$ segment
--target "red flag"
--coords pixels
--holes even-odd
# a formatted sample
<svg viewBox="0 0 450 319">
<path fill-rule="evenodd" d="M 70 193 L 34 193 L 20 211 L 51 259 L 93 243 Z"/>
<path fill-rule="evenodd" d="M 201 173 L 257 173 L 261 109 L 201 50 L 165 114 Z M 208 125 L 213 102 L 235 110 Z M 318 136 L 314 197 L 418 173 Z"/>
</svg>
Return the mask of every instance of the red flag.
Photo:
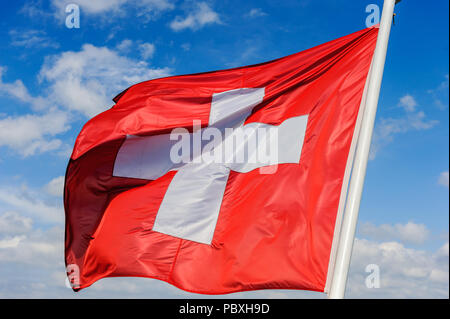
<svg viewBox="0 0 450 319">
<path fill-rule="evenodd" d="M 78 136 L 67 170 L 64 197 L 66 216 L 65 259 L 70 269 L 77 269 L 77 276 L 71 275 L 75 291 L 84 288 L 104 277 L 129 276 L 156 278 L 190 292 L 216 294 L 259 289 L 298 289 L 326 291 L 332 267 L 342 201 L 341 196 L 346 175 L 364 88 L 375 47 L 378 28 L 369 28 L 299 53 L 266 63 L 227 70 L 157 79 L 134 85 L 116 97 L 114 106 L 89 121 Z M 214 128 L 222 133 L 229 125 L 235 130 L 231 135 L 244 134 L 244 145 L 250 144 L 247 134 L 270 128 L 277 134 L 277 158 L 262 164 L 248 160 L 205 164 L 196 161 L 207 151 L 204 138 Z M 173 161 L 179 154 L 180 141 L 186 137 L 191 150 L 200 147 L 199 153 L 181 161 Z M 236 156 L 242 151 L 238 148 L 231 148 L 231 153 L 226 150 L 221 154 Z M 170 139 L 176 128 L 179 140 Z M 255 145 L 258 150 L 264 143 L 258 140 Z M 203 137 L 195 146 L 196 134 Z"/>
</svg>

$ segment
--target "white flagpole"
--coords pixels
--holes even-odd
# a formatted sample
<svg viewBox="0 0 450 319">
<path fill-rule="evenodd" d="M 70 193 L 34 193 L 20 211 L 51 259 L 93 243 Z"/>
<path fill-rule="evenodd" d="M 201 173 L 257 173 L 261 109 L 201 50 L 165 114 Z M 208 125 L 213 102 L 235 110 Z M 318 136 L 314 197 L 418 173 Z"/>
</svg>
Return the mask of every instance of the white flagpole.
<svg viewBox="0 0 450 319">
<path fill-rule="evenodd" d="M 339 241 L 332 281 L 329 294 L 329 298 L 334 299 L 342 299 L 344 296 L 346 285 L 358 215 L 369 154 L 370 147 L 379 97 L 387 50 L 391 26 L 393 18 L 395 4 L 399 0 L 385 0 L 384 2 L 382 14 L 376 46 L 372 62 L 372 70 L 369 75 L 368 86 L 365 109 L 358 141 L 349 189 Z"/>
</svg>

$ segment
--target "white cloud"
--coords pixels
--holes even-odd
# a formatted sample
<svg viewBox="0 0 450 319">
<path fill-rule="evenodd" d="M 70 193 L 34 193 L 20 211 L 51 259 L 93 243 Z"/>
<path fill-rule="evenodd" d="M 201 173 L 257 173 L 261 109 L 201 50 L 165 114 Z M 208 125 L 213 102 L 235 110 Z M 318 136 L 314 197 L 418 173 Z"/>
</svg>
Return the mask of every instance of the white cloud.
<svg viewBox="0 0 450 319">
<path fill-rule="evenodd" d="M 400 98 L 400 100 L 399 105 L 405 109 L 405 111 L 410 112 L 414 112 L 418 104 L 417 103 L 413 96 L 407 94 L 407 95 L 404 96 Z"/>
<path fill-rule="evenodd" d="M 0 203 L 5 209 L 20 212 L 21 215 L 29 217 L 43 223 L 51 224 L 60 223 L 64 220 L 64 215 L 62 207 L 52 205 L 45 201 L 41 193 L 33 191 L 26 186 L 23 186 L 19 188 L 0 186 Z"/>
<path fill-rule="evenodd" d="M 449 242 L 446 242 L 443 246 L 442 245 L 438 251 L 437 250 L 436 257 L 439 258 L 448 259 L 449 255 Z"/>
<path fill-rule="evenodd" d="M 154 44 L 148 43 L 143 43 L 139 45 L 139 50 L 142 58 L 145 60 L 152 58 L 155 51 L 155 47 Z"/>
<path fill-rule="evenodd" d="M 18 80 L 9 83 L 2 81 L 6 69 L 0 66 L 0 94 L 29 105 L 36 113 L 11 116 L 0 115 L 0 147 L 6 146 L 18 152 L 23 156 L 28 156 L 49 151 L 60 150 L 59 154 L 64 146 L 61 140 L 54 137 L 69 130 L 69 124 L 74 117 L 72 112 L 79 112 L 87 117 L 91 117 L 107 109 L 113 104 L 112 98 L 131 85 L 140 82 L 170 75 L 170 68 L 153 68 L 146 62 L 128 58 L 116 50 L 85 44 L 80 51 L 68 51 L 46 58 L 39 74 L 39 80 L 46 88 L 42 96 L 32 96 L 22 81 Z M 154 45 L 149 43 L 141 43 L 139 48 L 143 57 L 150 58 L 154 51 Z"/>
<path fill-rule="evenodd" d="M 261 8 L 253 8 L 245 15 L 251 18 L 267 16 L 267 12 L 266 14 Z"/>
<path fill-rule="evenodd" d="M 65 178 L 64 176 L 60 176 L 53 179 L 44 187 L 47 193 L 53 196 L 58 197 L 62 197 L 63 195 L 63 191 Z"/>
<path fill-rule="evenodd" d="M 400 240 L 402 242 L 406 243 L 419 244 L 423 244 L 427 240 L 429 235 L 429 231 L 426 226 L 422 224 L 418 224 L 411 222 L 404 224 L 396 224 L 394 225 L 384 224 L 377 226 L 369 222 L 361 224 L 358 231 L 362 236 L 382 241 Z"/>
<path fill-rule="evenodd" d="M 170 68 L 150 68 L 146 62 L 133 60 L 121 55 L 116 51 L 103 47 L 98 47 L 86 43 L 79 52 L 70 51 L 65 52 L 47 59 L 40 72 L 40 79 L 48 82 L 50 91 L 50 98 L 60 105 L 67 109 L 80 112 L 86 116 L 91 117 L 109 108 L 112 103 L 111 99 L 126 88 L 133 84 L 151 79 L 170 75 Z"/>
<path fill-rule="evenodd" d="M 24 84 L 21 80 L 16 80 L 11 83 L 7 83 L 3 81 L 3 77 L 6 72 L 6 67 L 0 66 L 0 95 L 4 95 L 15 99 L 21 102 L 30 104 L 32 108 L 37 109 L 43 109 L 47 103 L 44 98 L 38 97 L 34 97 L 30 94 L 28 90 Z"/>
<path fill-rule="evenodd" d="M 447 170 L 446 172 L 442 172 L 439 178 L 438 182 L 439 184 L 448 188 L 449 186 L 449 173 Z"/>
<path fill-rule="evenodd" d="M 116 46 L 117 50 L 121 52 L 128 52 L 131 48 L 133 44 L 133 41 L 129 39 L 124 39 Z"/>
<path fill-rule="evenodd" d="M 96 14 L 113 11 L 118 11 L 121 7 L 123 5 L 128 1 L 124 0 L 94 0 L 96 1 L 88 0 L 77 0 L 76 3 L 86 14 Z M 51 0 L 51 2 L 58 10 L 64 11 L 66 7 L 70 2 L 63 0 Z"/>
<path fill-rule="evenodd" d="M 410 131 L 417 131 L 430 129 L 437 125 L 440 122 L 436 120 L 428 120 L 424 112 L 416 110 L 417 104 L 415 99 L 409 95 L 404 95 L 400 100 L 399 104 L 405 111 L 405 116 L 398 118 L 381 118 L 375 128 L 370 153 L 370 159 L 374 159 L 381 148 L 391 143 L 397 134 L 406 133 Z"/>
<path fill-rule="evenodd" d="M 38 113 L 10 116 L 0 115 L 0 147 L 6 146 L 18 152 L 24 157 L 60 148 L 62 144 L 62 141 L 53 137 L 58 134 L 63 133 L 70 129 L 68 124 L 69 120 L 68 114 L 52 106 L 52 102 L 48 99 L 39 96 L 35 97 L 31 95 L 26 87 L 21 80 L 17 80 L 11 83 L 5 83 L 2 78 L 6 68 L 0 66 L 0 95 L 6 96 L 29 105 L 34 110 L 39 111 Z"/>
<path fill-rule="evenodd" d="M 129 8 L 137 10 L 136 16 L 145 16 L 150 18 L 164 11 L 171 10 L 174 8 L 172 1 L 166 0 L 93 0 L 78 0 L 74 2 L 79 5 L 82 12 L 88 15 L 99 15 L 108 13 L 108 14 L 125 16 Z M 50 0 L 55 10 L 55 14 L 60 15 L 66 8 L 67 4 L 72 3 L 65 0 Z"/>
<path fill-rule="evenodd" d="M 4 83 L 3 80 L 3 76 L 7 68 L 0 66 L 0 93 L 8 95 L 18 99 L 19 100 L 24 102 L 28 102 L 32 100 L 32 98 L 29 93 L 27 89 L 21 80 L 16 80 L 15 82 L 11 83 Z"/>
<path fill-rule="evenodd" d="M 23 47 L 28 49 L 33 48 L 33 49 L 40 48 L 59 48 L 59 44 L 46 35 L 45 31 L 39 30 L 28 30 L 20 31 L 15 29 L 8 32 L 12 40 L 11 43 L 14 47 L 15 46 Z"/>
<path fill-rule="evenodd" d="M 162 12 L 173 10 L 175 6 L 172 1 L 166 0 L 135 0 L 135 6 L 137 7 L 137 11 L 136 16 L 143 17 L 145 21 L 153 20 L 157 18 Z"/>
<path fill-rule="evenodd" d="M 155 50 L 156 49 L 154 44 L 140 41 L 135 42 L 129 39 L 125 39 L 120 42 L 120 43 L 116 45 L 116 49 L 121 53 L 129 53 L 134 46 L 136 52 L 136 49 L 139 52 L 140 56 L 143 60 L 147 60 L 153 57 Z"/>
<path fill-rule="evenodd" d="M 0 259 L 1 263 L 12 263 L 17 266 L 21 264 L 29 264 L 33 265 L 37 268 L 49 268 L 63 265 L 64 232 L 62 227 L 54 227 L 46 230 L 36 229 L 31 231 L 26 235 L 17 236 L 6 238 L 0 240 Z"/>
<path fill-rule="evenodd" d="M 177 16 L 170 24 L 171 29 L 175 31 L 180 31 L 186 29 L 197 30 L 209 24 L 220 24 L 221 22 L 219 16 L 207 3 L 203 2 L 196 2 L 193 7 L 189 12 L 186 17 Z"/>
<path fill-rule="evenodd" d="M 6 146 L 18 152 L 24 157 L 53 150 L 59 149 L 62 144 L 62 140 L 53 138 L 54 135 L 65 132 L 69 129 L 68 122 L 68 114 L 61 111 L 55 110 L 41 115 L 33 114 L 29 114 L 18 116 L 0 117 L 0 146 Z"/>
<path fill-rule="evenodd" d="M 431 96 L 435 105 L 440 109 L 444 111 L 447 107 L 448 109 L 449 99 L 449 76 L 447 73 L 445 76 L 445 80 L 440 83 L 436 88 L 428 90 L 428 92 Z"/>
<path fill-rule="evenodd" d="M 34 19 L 39 19 L 45 17 L 50 17 L 51 13 L 47 10 L 43 8 L 42 4 L 43 0 L 28 0 L 19 11 L 19 13 L 20 13 Z"/>
<path fill-rule="evenodd" d="M 0 217 L 0 234 L 5 235 L 11 235 L 9 234 L 20 235 L 26 233 L 32 229 L 32 219 L 27 217 L 22 216 L 16 212 L 4 212 Z"/>
<path fill-rule="evenodd" d="M 448 257 L 442 257 L 443 253 L 448 256 L 448 243 L 444 244 L 436 253 L 408 248 L 397 242 L 384 242 L 380 243 L 356 238 L 354 246 L 346 297 L 353 298 L 448 298 L 449 294 L 449 268 Z M 380 270 L 380 288 L 366 288 L 365 281 L 369 273 L 365 272 L 366 266 L 370 264 L 374 264 L 378 266 Z"/>
<path fill-rule="evenodd" d="M 20 242 L 26 238 L 26 236 L 15 236 L 15 237 L 3 239 L 0 240 L 0 249 L 13 248 L 17 248 L 17 247 L 20 243 Z"/>
</svg>

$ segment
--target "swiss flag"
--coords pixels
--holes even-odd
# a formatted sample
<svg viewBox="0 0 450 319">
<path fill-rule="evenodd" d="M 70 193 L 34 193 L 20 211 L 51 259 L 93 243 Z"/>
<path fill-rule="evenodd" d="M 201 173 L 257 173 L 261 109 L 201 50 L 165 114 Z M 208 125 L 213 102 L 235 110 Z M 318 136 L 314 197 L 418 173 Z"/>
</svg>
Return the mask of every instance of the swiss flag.
<svg viewBox="0 0 450 319">
<path fill-rule="evenodd" d="M 74 291 L 82 289 L 105 277 L 128 276 L 157 278 L 187 291 L 208 294 L 218 294 L 260 289 L 297 289 L 327 291 L 332 270 L 343 205 L 343 191 L 349 172 L 349 164 L 355 144 L 362 97 L 378 34 L 378 28 L 368 28 L 308 50 L 266 63 L 227 70 L 157 79 L 134 85 L 116 97 L 114 106 L 89 121 L 83 128 L 76 141 L 66 174 L 64 197 L 66 220 L 65 258 Z M 195 145 L 195 137 L 210 132 L 213 128 L 220 132 L 232 127 L 234 134 L 250 133 L 241 143 L 250 144 L 248 136 L 260 129 L 270 129 L 277 134 L 277 150 L 275 159 L 260 164 L 245 158 L 242 162 L 196 162 L 195 154 L 181 162 L 172 160 L 179 140 L 171 139 L 173 132 Z M 239 149 L 224 151 L 225 157 L 238 155 Z M 204 154 L 204 141 L 200 139 L 200 154 Z M 259 150 L 263 143 L 259 140 L 255 144 Z"/>
</svg>

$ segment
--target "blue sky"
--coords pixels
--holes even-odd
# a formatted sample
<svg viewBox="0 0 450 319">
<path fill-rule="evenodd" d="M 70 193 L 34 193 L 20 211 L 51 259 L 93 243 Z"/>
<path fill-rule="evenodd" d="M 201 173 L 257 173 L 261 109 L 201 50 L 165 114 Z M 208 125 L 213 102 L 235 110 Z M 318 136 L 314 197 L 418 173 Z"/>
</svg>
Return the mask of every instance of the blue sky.
<svg viewBox="0 0 450 319">
<path fill-rule="evenodd" d="M 76 295 L 64 286 L 62 182 L 71 149 L 81 127 L 90 117 L 110 107 L 114 96 L 133 83 L 161 76 L 200 72 L 263 62 L 297 52 L 364 28 L 366 16 L 365 7 L 370 4 L 382 5 L 382 1 L 284 0 L 247 1 L 117 0 L 40 1 L 2 1 L 0 18 L 0 297 L 63 297 L 72 298 L 95 297 L 199 297 L 181 291 L 164 283 L 148 279 L 105 279 Z M 392 29 L 371 155 L 367 175 L 347 292 L 350 297 L 448 297 L 449 125 L 448 73 L 449 43 L 448 1 L 440 0 L 428 3 L 404 0 L 397 6 L 396 24 Z M 231 297 L 292 298 L 324 297 L 316 293 L 285 291 L 264 291 L 235 294 Z M 80 29 L 68 29 L 65 25 L 67 3 L 78 3 L 81 10 Z M 380 289 L 368 289 L 364 282 L 368 263 L 380 266 L 381 284 Z"/>
</svg>

